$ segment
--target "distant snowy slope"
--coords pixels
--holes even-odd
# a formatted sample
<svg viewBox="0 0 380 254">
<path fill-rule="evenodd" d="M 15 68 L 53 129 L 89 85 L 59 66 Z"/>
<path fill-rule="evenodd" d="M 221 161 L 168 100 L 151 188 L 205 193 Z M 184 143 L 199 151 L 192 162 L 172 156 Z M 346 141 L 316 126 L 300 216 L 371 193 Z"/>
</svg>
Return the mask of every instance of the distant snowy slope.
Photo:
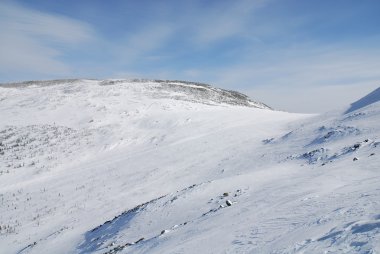
<svg viewBox="0 0 380 254">
<path fill-rule="evenodd" d="M 380 101 L 380 87 L 378 88 L 369 94 L 355 102 L 351 104 L 350 108 L 345 112 L 346 114 L 351 112 L 369 105 Z"/>
<path fill-rule="evenodd" d="M 380 253 L 380 156 L 380 104 L 373 103 L 348 113 L 337 111 L 319 115 L 304 115 L 275 111 L 239 93 L 227 91 L 196 83 L 175 81 L 119 80 L 62 80 L 13 84 L 0 87 L 0 209 L 0 253 L 229 253 Z"/>
<path fill-rule="evenodd" d="M 270 109 L 268 106 L 260 102 L 253 101 L 247 96 L 241 93 L 234 91 L 216 88 L 206 84 L 194 82 L 182 81 L 158 80 L 135 79 L 131 80 L 119 80 L 115 79 L 111 80 L 79 80 L 74 79 L 70 80 L 60 80 L 38 81 L 30 81 L 18 83 L 12 83 L 0 84 L 3 87 L 24 88 L 34 86 L 44 87 L 53 85 L 57 86 L 61 85 L 68 86 L 77 84 L 80 85 L 83 83 L 89 83 L 96 85 L 106 86 L 111 85 L 117 86 L 122 89 L 129 89 L 135 92 L 139 92 L 144 95 L 150 95 L 159 98 L 167 98 L 213 104 L 225 103 L 228 104 Z"/>
</svg>

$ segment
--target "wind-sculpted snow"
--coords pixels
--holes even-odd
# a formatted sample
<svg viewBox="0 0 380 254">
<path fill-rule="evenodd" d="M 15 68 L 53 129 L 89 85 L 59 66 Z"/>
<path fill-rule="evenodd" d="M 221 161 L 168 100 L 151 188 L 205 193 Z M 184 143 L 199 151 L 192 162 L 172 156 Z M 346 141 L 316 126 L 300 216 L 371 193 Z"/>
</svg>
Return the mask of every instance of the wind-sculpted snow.
<svg viewBox="0 0 380 254">
<path fill-rule="evenodd" d="M 321 126 L 319 129 L 322 135 L 314 139 L 309 145 L 309 146 L 317 144 L 321 144 L 328 141 L 335 139 L 339 139 L 345 136 L 352 135 L 357 135 L 361 132 L 357 128 L 349 126 L 336 126 L 328 128 L 324 127 L 326 126 Z"/>
<path fill-rule="evenodd" d="M 8 84 L 0 87 L 0 205 L 0 253 L 97 253 L 101 254 L 122 253 L 376 253 L 380 251 L 380 170 L 380 105 L 376 101 L 346 114 L 338 111 L 320 115 L 300 115 L 271 110 L 239 93 L 215 88 L 203 84 L 179 81 L 141 80 L 56 80 Z"/>
</svg>

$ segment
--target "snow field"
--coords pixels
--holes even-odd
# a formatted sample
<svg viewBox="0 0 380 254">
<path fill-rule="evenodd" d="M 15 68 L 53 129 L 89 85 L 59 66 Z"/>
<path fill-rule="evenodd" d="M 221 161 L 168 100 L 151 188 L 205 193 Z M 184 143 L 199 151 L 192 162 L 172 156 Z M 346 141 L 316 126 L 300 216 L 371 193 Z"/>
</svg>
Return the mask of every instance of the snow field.
<svg viewBox="0 0 380 254">
<path fill-rule="evenodd" d="M 379 253 L 380 211 L 379 133 L 380 107 L 376 102 L 346 114 L 339 111 L 317 116 L 287 113 L 245 106 L 245 97 L 235 98 L 202 85 L 173 82 L 169 84 L 151 81 L 137 82 L 117 80 L 111 81 L 75 80 L 0 88 L 0 154 L 0 241 L 0 253 L 322 253 Z M 261 103 L 249 102 L 261 107 Z M 212 94 L 201 92 L 211 90 Z"/>
</svg>

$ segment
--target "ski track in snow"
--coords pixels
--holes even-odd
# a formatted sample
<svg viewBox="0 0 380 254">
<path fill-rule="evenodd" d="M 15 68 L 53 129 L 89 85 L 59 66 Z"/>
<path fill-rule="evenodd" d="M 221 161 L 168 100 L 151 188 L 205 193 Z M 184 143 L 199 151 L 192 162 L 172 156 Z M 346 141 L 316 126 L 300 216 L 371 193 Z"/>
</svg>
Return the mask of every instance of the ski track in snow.
<svg viewBox="0 0 380 254">
<path fill-rule="evenodd" d="M 355 108 L 318 115 L 293 114 L 271 110 L 261 103 L 251 101 L 241 94 L 191 82 L 142 80 L 64 80 L 60 81 L 31 82 L 0 87 L 0 253 L 306 253 L 380 253 L 380 172 L 379 168 L 380 140 L 380 104 L 376 91 L 353 104 Z"/>
</svg>

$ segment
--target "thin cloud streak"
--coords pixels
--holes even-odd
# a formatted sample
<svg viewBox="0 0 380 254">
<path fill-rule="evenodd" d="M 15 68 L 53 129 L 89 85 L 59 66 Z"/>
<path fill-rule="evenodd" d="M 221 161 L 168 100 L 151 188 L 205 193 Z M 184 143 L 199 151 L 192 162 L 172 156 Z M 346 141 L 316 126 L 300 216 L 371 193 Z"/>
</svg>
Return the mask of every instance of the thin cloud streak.
<svg viewBox="0 0 380 254">
<path fill-rule="evenodd" d="M 193 22 L 187 22 L 190 20 L 186 20 L 186 24 L 190 24 L 190 30 L 193 34 L 193 39 L 192 43 L 196 45 L 206 46 L 228 38 L 239 36 L 243 37 L 248 36 L 246 31 L 250 29 L 250 20 L 255 11 L 256 11 L 268 4 L 271 1 L 265 0 L 257 0 L 255 1 L 239 1 L 232 4 L 220 4 L 220 7 L 203 12 L 201 11 Z"/>
<path fill-rule="evenodd" d="M 226 85 L 236 82 L 242 84 L 243 87 L 249 83 L 259 86 L 310 86 L 317 85 L 321 86 L 326 85 L 341 85 L 350 83 L 354 83 L 358 80 L 365 80 L 380 81 L 380 63 L 378 60 L 380 56 L 380 50 L 374 49 L 358 49 L 352 48 L 342 49 L 330 47 L 325 49 L 322 45 L 317 47 L 312 47 L 308 50 L 292 50 L 290 54 L 288 50 L 274 50 L 270 52 L 271 56 L 267 56 L 267 60 L 247 62 L 223 69 L 216 69 L 213 71 L 220 74 L 217 82 Z"/>
<path fill-rule="evenodd" d="M 4 2 L 0 8 L 0 28 L 2 32 L 1 37 L 0 56 L 0 72 L 3 76 L 15 74 L 22 77 L 22 72 L 27 73 L 51 74 L 60 75 L 70 74 L 70 68 L 68 64 L 58 58 L 64 54 L 64 49 L 68 47 L 75 47 L 83 43 L 89 42 L 93 37 L 93 30 L 88 24 L 62 16 L 52 15 L 29 9 L 23 7 L 9 2 Z"/>
</svg>

